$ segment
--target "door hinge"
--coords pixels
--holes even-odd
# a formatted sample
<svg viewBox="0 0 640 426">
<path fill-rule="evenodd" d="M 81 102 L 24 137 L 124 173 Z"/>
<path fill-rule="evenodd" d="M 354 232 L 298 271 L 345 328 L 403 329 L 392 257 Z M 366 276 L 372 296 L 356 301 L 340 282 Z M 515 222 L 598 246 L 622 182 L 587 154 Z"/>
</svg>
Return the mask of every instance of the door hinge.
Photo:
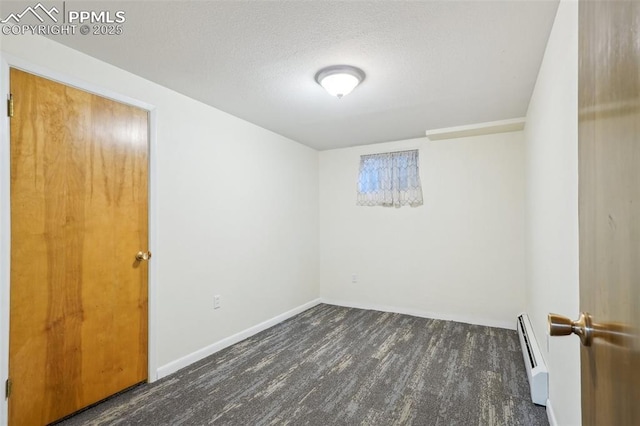
<svg viewBox="0 0 640 426">
<path fill-rule="evenodd" d="M 7 107 L 8 117 L 13 117 L 14 115 L 14 105 L 13 98 L 12 94 L 10 94 L 7 101 Z"/>
<path fill-rule="evenodd" d="M 11 379 L 7 379 L 5 385 L 5 398 L 7 399 L 10 397 L 12 389 L 12 383 Z"/>
</svg>

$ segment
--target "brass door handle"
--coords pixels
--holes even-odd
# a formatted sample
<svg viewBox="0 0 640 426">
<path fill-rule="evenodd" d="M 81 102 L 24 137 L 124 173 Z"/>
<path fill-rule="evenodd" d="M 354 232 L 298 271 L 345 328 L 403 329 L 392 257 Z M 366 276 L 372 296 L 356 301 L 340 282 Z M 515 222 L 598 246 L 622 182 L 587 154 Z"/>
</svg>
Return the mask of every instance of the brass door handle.
<svg viewBox="0 0 640 426">
<path fill-rule="evenodd" d="M 136 255 L 135 257 L 137 261 L 148 261 L 151 257 L 152 256 L 151 252 L 148 251 L 146 252 L 139 251 Z"/>
<path fill-rule="evenodd" d="M 549 314 L 548 316 L 549 336 L 562 336 L 569 335 L 573 333 L 579 336 L 582 344 L 585 346 L 590 346 L 593 339 L 594 329 L 592 319 L 590 314 L 582 312 L 578 320 L 574 321 L 571 320 L 567 317 L 555 314 Z"/>
</svg>

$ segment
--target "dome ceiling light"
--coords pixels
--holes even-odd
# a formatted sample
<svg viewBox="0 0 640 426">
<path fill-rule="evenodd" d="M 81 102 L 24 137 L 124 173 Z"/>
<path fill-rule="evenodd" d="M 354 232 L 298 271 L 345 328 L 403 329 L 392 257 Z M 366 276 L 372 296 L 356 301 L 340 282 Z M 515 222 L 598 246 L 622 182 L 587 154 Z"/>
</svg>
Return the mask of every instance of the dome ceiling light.
<svg viewBox="0 0 640 426">
<path fill-rule="evenodd" d="M 315 78 L 316 82 L 320 85 L 330 94 L 337 97 L 339 99 L 353 91 L 365 78 L 365 74 L 361 69 L 347 65 L 336 65 L 332 66 L 326 67 L 317 72 Z"/>
</svg>

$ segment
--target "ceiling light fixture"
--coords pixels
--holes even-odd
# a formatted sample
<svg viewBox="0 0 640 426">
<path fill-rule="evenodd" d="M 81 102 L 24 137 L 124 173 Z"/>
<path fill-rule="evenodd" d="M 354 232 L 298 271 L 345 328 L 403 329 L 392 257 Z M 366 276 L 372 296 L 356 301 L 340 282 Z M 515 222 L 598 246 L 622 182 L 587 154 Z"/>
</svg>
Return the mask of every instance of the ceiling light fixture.
<svg viewBox="0 0 640 426">
<path fill-rule="evenodd" d="M 339 99 L 353 91 L 365 78 L 365 74 L 361 69 L 347 65 L 334 65 L 319 70 L 315 77 L 316 82 L 320 85 L 330 94 L 339 98 Z"/>
</svg>

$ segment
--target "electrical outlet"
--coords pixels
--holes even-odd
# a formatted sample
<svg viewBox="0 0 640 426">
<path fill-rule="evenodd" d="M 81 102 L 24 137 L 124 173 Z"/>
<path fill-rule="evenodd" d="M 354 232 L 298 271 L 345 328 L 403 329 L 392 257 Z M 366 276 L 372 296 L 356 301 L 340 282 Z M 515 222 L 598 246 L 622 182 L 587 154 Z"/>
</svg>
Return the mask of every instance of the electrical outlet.
<svg viewBox="0 0 640 426">
<path fill-rule="evenodd" d="M 357 283 L 358 282 L 358 278 L 357 274 L 352 274 L 352 278 L 351 282 L 353 283 Z"/>
<path fill-rule="evenodd" d="M 214 301 L 213 305 L 214 309 L 219 309 L 221 306 L 221 300 L 220 295 L 214 295 Z"/>
</svg>

